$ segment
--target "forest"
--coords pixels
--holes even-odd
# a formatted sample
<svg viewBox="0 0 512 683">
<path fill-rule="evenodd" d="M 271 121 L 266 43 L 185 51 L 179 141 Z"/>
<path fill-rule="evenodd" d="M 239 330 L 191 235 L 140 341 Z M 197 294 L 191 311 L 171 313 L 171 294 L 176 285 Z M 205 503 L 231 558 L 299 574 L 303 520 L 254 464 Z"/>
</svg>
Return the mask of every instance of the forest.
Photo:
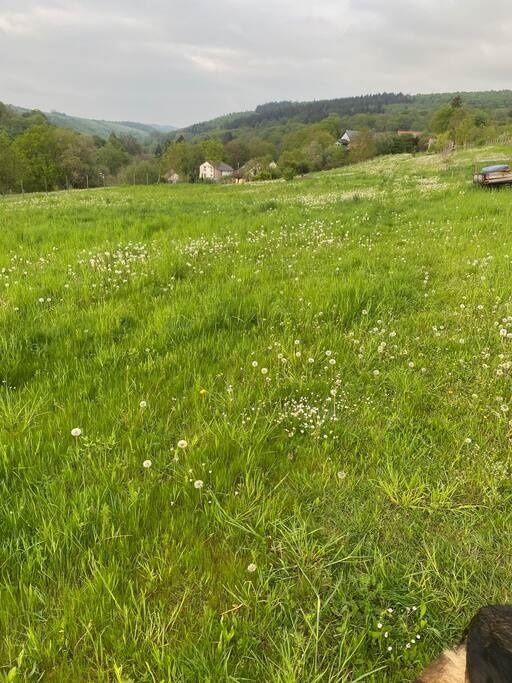
<svg viewBox="0 0 512 683">
<path fill-rule="evenodd" d="M 427 150 L 438 151 L 496 142 L 506 142 L 512 138 L 512 91 L 492 91 L 488 92 L 411 95 L 387 93 L 309 102 L 273 102 L 258 106 L 254 111 L 231 114 L 173 132 L 155 131 L 145 139 L 133 134 L 90 135 L 52 124 L 46 115 L 38 111 L 21 111 L 0 102 L 0 194 L 130 184 L 151 184 L 164 182 L 171 169 L 185 182 L 197 182 L 199 165 L 206 159 L 215 162 L 225 161 L 250 179 L 292 178 L 296 175 L 339 167 L 385 154 L 414 153 Z M 360 133 L 349 149 L 336 143 L 347 128 Z"/>
</svg>

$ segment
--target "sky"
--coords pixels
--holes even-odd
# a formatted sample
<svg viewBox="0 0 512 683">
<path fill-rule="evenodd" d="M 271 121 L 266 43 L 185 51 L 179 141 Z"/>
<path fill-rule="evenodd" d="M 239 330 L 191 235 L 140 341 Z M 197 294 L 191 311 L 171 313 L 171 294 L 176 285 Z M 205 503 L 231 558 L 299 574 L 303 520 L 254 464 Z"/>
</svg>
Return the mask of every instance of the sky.
<svg viewBox="0 0 512 683">
<path fill-rule="evenodd" d="M 312 100 L 386 91 L 411 93 L 512 88 L 512 1 L 506 0 L 320 0 L 87 0 L 0 0 L 0 102 L 94 118 L 137 121 L 184 126 L 226 113 L 253 109 L 256 105 L 275 100 Z"/>
</svg>

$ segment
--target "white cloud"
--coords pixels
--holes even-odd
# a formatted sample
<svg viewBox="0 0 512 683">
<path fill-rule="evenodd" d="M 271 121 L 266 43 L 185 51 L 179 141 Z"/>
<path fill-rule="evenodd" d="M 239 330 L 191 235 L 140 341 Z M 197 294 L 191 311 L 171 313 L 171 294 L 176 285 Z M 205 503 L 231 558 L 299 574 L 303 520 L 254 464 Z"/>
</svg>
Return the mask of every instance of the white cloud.
<svg viewBox="0 0 512 683">
<path fill-rule="evenodd" d="M 127 118 L 183 124 L 229 111 L 247 109 L 265 101 L 280 99 L 317 99 L 385 90 L 420 91 L 509 87 L 508 67 L 512 54 L 512 2 L 495 0 L 490 8 L 479 0 L 295 0 L 193 0 L 147 0 L 145 4 L 135 0 L 89 0 L 0 0 L 0 100 L 97 117 Z"/>
</svg>

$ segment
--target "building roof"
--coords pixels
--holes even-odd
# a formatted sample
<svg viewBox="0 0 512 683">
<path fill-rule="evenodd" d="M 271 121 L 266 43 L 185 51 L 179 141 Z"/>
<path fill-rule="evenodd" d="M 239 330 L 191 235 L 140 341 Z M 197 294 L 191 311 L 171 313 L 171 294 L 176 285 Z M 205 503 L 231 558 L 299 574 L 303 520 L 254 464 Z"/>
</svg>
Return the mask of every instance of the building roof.
<svg viewBox="0 0 512 683">
<path fill-rule="evenodd" d="M 216 169 L 222 172 L 222 171 L 227 172 L 233 172 L 233 168 L 229 165 L 223 162 L 212 162 L 208 160 L 207 160 L 203 163 L 208 163 Z"/>
<path fill-rule="evenodd" d="M 218 162 L 220 163 L 215 164 L 215 166 L 218 170 L 223 171 L 233 171 L 233 168 L 229 165 L 223 162 Z"/>
<path fill-rule="evenodd" d="M 347 129 L 342 137 L 344 137 L 346 136 L 351 139 L 355 138 L 360 135 L 359 131 L 355 130 L 351 130 Z"/>
</svg>

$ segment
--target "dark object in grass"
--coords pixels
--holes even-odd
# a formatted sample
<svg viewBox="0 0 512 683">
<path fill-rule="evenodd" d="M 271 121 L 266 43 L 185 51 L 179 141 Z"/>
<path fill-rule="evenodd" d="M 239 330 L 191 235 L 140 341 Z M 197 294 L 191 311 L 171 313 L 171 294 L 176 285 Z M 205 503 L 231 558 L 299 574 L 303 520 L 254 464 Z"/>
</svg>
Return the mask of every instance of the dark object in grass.
<svg viewBox="0 0 512 683">
<path fill-rule="evenodd" d="M 446 651 L 422 673 L 416 683 L 512 683 L 512 606 L 505 606 L 490 606 L 480 609 L 469 625 L 465 639 L 459 646 L 452 650 Z"/>
<path fill-rule="evenodd" d="M 488 187 L 498 187 L 512 184 L 512 170 L 508 164 L 499 164 L 483 167 L 478 171 L 477 163 L 475 161 L 473 180 L 475 184 Z"/>
</svg>

